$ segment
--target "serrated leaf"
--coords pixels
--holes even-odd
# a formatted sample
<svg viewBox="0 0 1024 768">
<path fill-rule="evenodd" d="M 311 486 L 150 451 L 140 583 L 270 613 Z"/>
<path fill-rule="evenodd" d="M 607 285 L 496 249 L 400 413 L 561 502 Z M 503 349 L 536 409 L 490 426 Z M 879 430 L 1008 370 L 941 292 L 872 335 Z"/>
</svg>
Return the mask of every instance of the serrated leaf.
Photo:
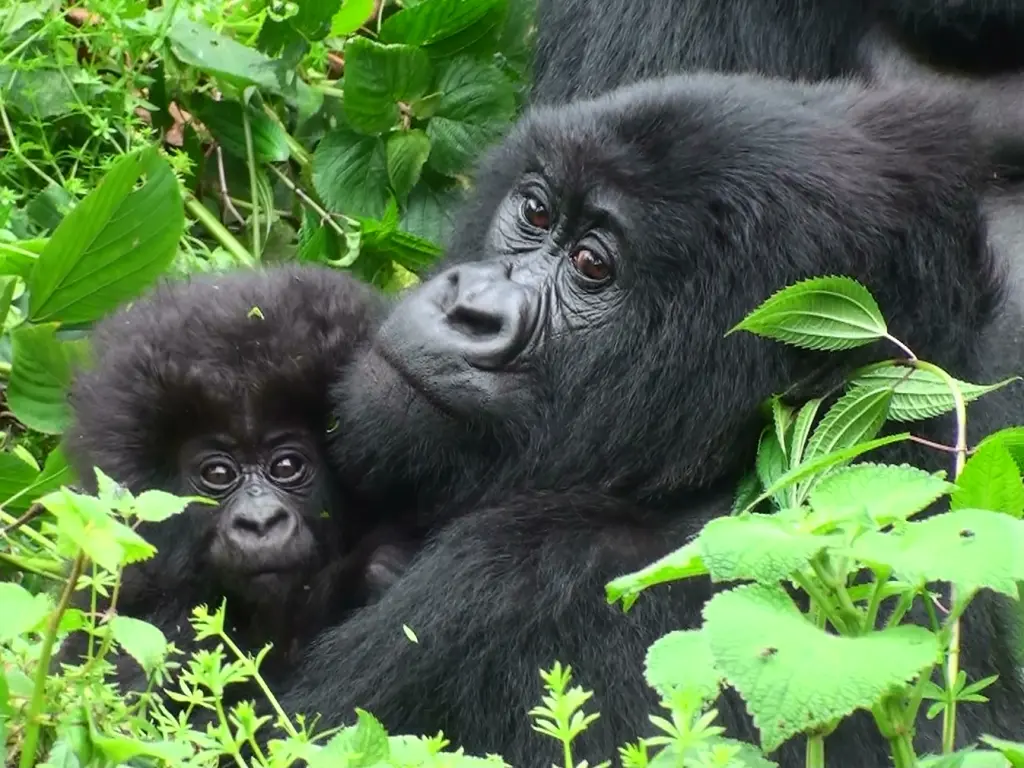
<svg viewBox="0 0 1024 768">
<path fill-rule="evenodd" d="M 508 0 L 431 0 L 406 8 L 390 16 L 380 28 L 381 41 L 423 46 L 436 46 L 438 54 L 450 56 L 456 51 L 471 47 L 473 42 L 486 34 L 503 19 Z M 449 40 L 449 45 L 442 45 Z"/>
<path fill-rule="evenodd" d="M 828 538 L 796 530 L 776 516 L 751 514 L 734 517 L 721 517 L 713 520 L 704 527 L 697 540 L 702 561 L 714 581 L 751 580 L 768 583 L 780 581 L 804 566 L 830 543 Z"/>
<path fill-rule="evenodd" d="M 314 151 L 312 180 L 317 193 L 330 210 L 352 216 L 378 218 L 382 216 L 388 203 L 389 195 L 385 147 L 384 142 L 380 137 L 362 136 L 344 128 L 339 128 L 327 134 Z"/>
<path fill-rule="evenodd" d="M 913 583 L 943 581 L 952 583 L 963 596 L 982 588 L 989 588 L 1015 598 L 1018 594 L 1016 582 L 1024 579 L 1024 558 L 1019 557 L 1024 548 L 1024 523 L 1007 515 L 986 510 L 961 509 L 907 524 L 887 533 L 867 532 L 853 542 L 850 554 L 871 565 L 891 567 L 896 575 Z"/>
<path fill-rule="evenodd" d="M 820 397 L 810 400 L 801 407 L 794 420 L 791 439 L 789 447 L 790 467 L 796 467 L 803 459 L 806 445 L 814 420 L 823 401 Z"/>
<path fill-rule="evenodd" d="M 483 150 L 504 134 L 514 117 L 516 109 L 514 88 L 506 76 L 494 66 L 474 59 L 460 58 L 448 62 L 437 86 L 442 95 L 433 118 L 427 124 L 426 132 L 433 146 L 427 164 L 439 173 L 450 176 L 467 171 Z"/>
<path fill-rule="evenodd" d="M 181 765 L 192 755 L 192 750 L 187 743 L 167 741 L 145 742 L 123 734 L 112 735 L 90 728 L 90 738 L 95 748 L 109 761 L 115 765 L 124 765 L 138 757 L 154 757 L 169 765 Z"/>
<path fill-rule="evenodd" d="M 704 628 L 716 665 L 742 696 L 760 732 L 764 751 L 771 752 L 795 734 L 828 724 L 859 709 L 868 709 L 895 687 L 904 685 L 937 660 L 941 649 L 937 640 L 929 631 L 917 626 L 901 626 L 856 637 L 830 635 L 807 620 L 783 589 L 777 586 L 747 585 L 714 596 L 704 607 Z"/>
<path fill-rule="evenodd" d="M 399 116 L 398 102 L 411 100 L 423 95 L 429 86 L 432 78 L 432 64 L 424 51 L 408 45 L 383 45 L 357 35 L 349 40 L 345 48 L 345 71 L 343 101 L 346 121 L 355 130 L 368 135 L 375 135 L 388 130 L 397 123 Z"/>
<path fill-rule="evenodd" d="M 746 509 L 757 497 L 763 487 L 760 482 L 756 472 L 748 472 L 741 479 L 737 486 L 730 512 L 731 515 L 736 515 Z"/>
<path fill-rule="evenodd" d="M 0 582 L 0 615 L 5 618 L 0 623 L 0 643 L 8 642 L 22 634 L 37 629 L 47 617 L 53 608 L 52 598 L 45 594 L 33 595 L 20 585 L 8 582 Z"/>
<path fill-rule="evenodd" d="M 121 615 L 116 615 L 109 623 L 114 639 L 148 674 L 166 658 L 168 642 L 162 631 L 147 622 Z"/>
<path fill-rule="evenodd" d="M 705 700 L 714 700 L 718 695 L 722 674 L 715 666 L 707 638 L 700 630 L 681 630 L 668 633 L 650 646 L 645 659 L 645 677 L 649 685 L 665 698 L 669 698 L 673 692 L 683 690 L 694 690 Z"/>
<path fill-rule="evenodd" d="M 133 508 L 134 514 L 141 520 L 148 522 L 161 522 L 181 513 L 192 503 L 203 503 L 204 499 L 200 497 L 180 497 L 158 490 L 145 491 L 136 498 Z"/>
<path fill-rule="evenodd" d="M 759 443 L 755 464 L 757 476 L 762 488 L 770 487 L 788 471 L 788 463 L 785 455 L 779 443 L 777 431 L 770 429 L 765 429 L 762 433 Z M 787 500 L 776 497 L 776 503 L 780 506 L 787 506 Z"/>
<path fill-rule="evenodd" d="M 850 277 L 828 276 L 805 280 L 783 289 L 772 296 L 728 332 L 742 330 L 807 349 L 826 351 L 846 350 L 866 345 L 887 335 L 886 323 L 876 302 L 867 289 Z"/>
<path fill-rule="evenodd" d="M 772 420 L 778 445 L 784 457 L 788 459 L 788 439 L 789 431 L 793 424 L 793 410 L 787 406 L 783 404 L 779 397 L 773 397 L 770 402 L 772 413 Z"/>
<path fill-rule="evenodd" d="M 454 227 L 453 211 L 457 210 L 463 199 L 462 191 L 455 187 L 440 189 L 431 184 L 421 183 L 412 189 L 407 200 L 401 222 L 401 229 L 435 245 L 445 244 Z"/>
<path fill-rule="evenodd" d="M 1024 475 L 1024 427 L 1010 427 L 995 432 L 987 436 L 978 444 L 976 451 L 991 443 L 999 443 L 1010 453 L 1018 467 L 1019 471 Z"/>
<path fill-rule="evenodd" d="M 862 463 L 836 471 L 821 480 L 810 493 L 809 500 L 813 513 L 807 524 L 828 529 L 865 513 L 877 525 L 881 527 L 906 519 L 923 510 L 942 496 L 954 491 L 956 486 L 947 482 L 941 475 L 932 474 L 908 465 L 893 466 L 870 463 Z"/>
<path fill-rule="evenodd" d="M 20 421 L 34 430 L 48 434 L 61 434 L 67 426 L 71 416 L 65 395 L 74 370 L 85 358 L 87 351 L 86 340 L 62 341 L 56 338 L 57 323 L 19 326 L 11 335 L 12 351 L 12 366 L 7 395 L 10 408 Z"/>
<path fill-rule="evenodd" d="M 952 494 L 950 508 L 954 510 L 968 508 L 985 509 L 1004 513 L 1020 519 L 1024 513 L 1024 486 L 1018 466 L 1005 444 L 994 441 L 981 443 L 965 464 Z"/>
<path fill-rule="evenodd" d="M 890 386 L 895 390 L 889 409 L 889 418 L 901 422 L 916 421 L 934 417 L 954 410 L 954 400 L 946 383 L 934 372 L 907 368 L 901 365 L 886 364 L 878 367 L 872 366 L 852 376 L 851 387 L 871 387 Z M 1020 377 L 1012 377 L 991 385 L 978 385 L 954 379 L 960 389 L 965 401 L 970 402 L 1015 381 Z"/>
<path fill-rule="evenodd" d="M 803 461 L 809 461 L 819 456 L 837 451 L 875 437 L 884 423 L 893 391 L 885 387 L 871 389 L 858 387 L 848 390 L 829 410 L 808 441 Z"/>
<path fill-rule="evenodd" d="M 279 123 L 261 111 L 232 100 L 215 101 L 205 98 L 196 100 L 193 105 L 194 113 L 213 135 L 224 150 L 243 160 L 247 159 L 246 143 L 243 122 L 243 111 L 249 117 L 254 157 L 259 162 L 283 162 L 289 159 L 290 151 L 286 133 Z"/>
<path fill-rule="evenodd" d="M 340 765 L 348 766 L 352 768 L 361 768 L 378 765 L 388 760 L 390 749 L 387 733 L 382 724 L 368 712 L 357 708 L 357 721 L 356 725 L 343 729 L 309 760 L 309 768 L 333 768 Z"/>
<path fill-rule="evenodd" d="M 623 609 L 628 611 L 643 590 L 658 584 L 685 579 L 701 575 L 706 575 L 708 571 L 701 560 L 697 542 L 694 541 L 672 552 L 640 570 L 617 578 L 606 585 L 606 598 L 609 603 L 623 601 Z"/>
<path fill-rule="evenodd" d="M 388 175 L 392 189 L 399 198 L 404 200 L 419 180 L 423 168 L 431 149 L 430 140 L 423 131 L 415 129 L 408 131 L 392 133 L 387 139 L 386 152 Z"/>
<path fill-rule="evenodd" d="M 368 20 L 373 16 L 375 7 L 375 0 L 344 0 L 339 9 L 332 18 L 330 36 L 335 37 L 345 37 L 355 32 Z"/>
<path fill-rule="evenodd" d="M 163 273 L 173 260 L 184 225 L 184 210 L 178 182 L 166 161 L 161 158 L 153 146 L 119 159 L 96 188 L 67 215 L 55 231 L 38 259 L 28 282 L 30 319 L 34 322 L 59 321 L 64 324 L 84 323 L 94 321 L 141 291 Z M 143 186 L 133 191 L 133 186 L 142 174 L 147 176 Z"/>
</svg>

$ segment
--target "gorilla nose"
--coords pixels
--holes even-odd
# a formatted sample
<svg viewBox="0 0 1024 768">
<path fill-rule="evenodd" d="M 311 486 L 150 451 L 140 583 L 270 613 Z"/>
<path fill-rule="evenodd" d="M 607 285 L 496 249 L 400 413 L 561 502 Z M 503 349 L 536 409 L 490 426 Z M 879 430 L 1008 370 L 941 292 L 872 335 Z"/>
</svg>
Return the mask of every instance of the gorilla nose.
<svg viewBox="0 0 1024 768">
<path fill-rule="evenodd" d="M 258 540 L 268 540 L 279 541 L 287 539 L 295 529 L 295 520 L 281 505 L 248 504 L 234 511 L 231 521 L 232 536 L 237 540 L 252 543 Z"/>
<path fill-rule="evenodd" d="M 445 291 L 442 306 L 447 324 L 458 334 L 456 343 L 466 360 L 479 368 L 499 368 L 507 364 L 525 348 L 532 333 L 537 312 L 535 304 L 528 290 L 509 279 L 507 267 L 497 263 L 465 264 L 453 268 L 447 273 Z"/>
</svg>

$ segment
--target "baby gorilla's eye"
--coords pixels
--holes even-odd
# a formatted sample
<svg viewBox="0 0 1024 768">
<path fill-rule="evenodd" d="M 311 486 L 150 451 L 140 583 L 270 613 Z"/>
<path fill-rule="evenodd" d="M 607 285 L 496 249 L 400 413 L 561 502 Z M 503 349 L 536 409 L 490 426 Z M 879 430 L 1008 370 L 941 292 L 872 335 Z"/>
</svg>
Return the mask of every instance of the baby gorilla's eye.
<svg viewBox="0 0 1024 768">
<path fill-rule="evenodd" d="M 588 248 L 579 248 L 570 254 L 570 261 L 574 269 L 587 280 L 595 282 L 603 282 L 610 276 L 611 270 L 607 261 Z"/>
<path fill-rule="evenodd" d="M 216 491 L 222 491 L 231 487 L 237 479 L 238 473 L 234 466 L 226 461 L 219 459 L 214 459 L 204 463 L 200 469 L 200 476 L 203 483 L 209 488 Z"/>
<path fill-rule="evenodd" d="M 276 481 L 283 483 L 293 482 L 301 478 L 304 472 L 305 464 L 301 456 L 293 453 L 280 456 L 273 461 L 270 467 L 270 475 Z"/>
<path fill-rule="evenodd" d="M 547 208 L 541 201 L 534 197 L 530 196 L 526 196 L 522 203 L 521 210 L 522 216 L 531 226 L 541 230 L 548 230 L 551 225 L 551 219 L 550 214 Z"/>
</svg>

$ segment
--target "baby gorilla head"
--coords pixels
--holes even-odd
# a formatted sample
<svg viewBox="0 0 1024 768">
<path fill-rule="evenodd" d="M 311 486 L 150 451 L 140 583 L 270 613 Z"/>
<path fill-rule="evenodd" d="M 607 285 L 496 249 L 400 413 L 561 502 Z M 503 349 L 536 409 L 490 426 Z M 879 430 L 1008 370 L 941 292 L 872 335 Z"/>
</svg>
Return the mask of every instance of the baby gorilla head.
<svg viewBox="0 0 1024 768">
<path fill-rule="evenodd" d="M 378 523 L 359 512 L 360 505 L 334 482 L 325 459 L 330 420 L 327 394 L 330 381 L 377 324 L 383 305 L 371 290 L 345 274 L 325 269 L 291 267 L 197 278 L 188 282 L 167 284 L 98 325 L 93 334 L 95 366 L 77 376 L 70 395 L 75 422 L 69 433 L 69 453 L 82 481 L 91 486 L 94 465 L 135 493 L 148 489 L 212 498 L 218 505 L 193 504 L 181 515 L 139 530 L 158 550 L 156 557 L 125 570 L 118 611 L 154 622 L 170 634 L 188 626 L 187 615 L 199 602 L 217 605 L 227 596 L 229 624 L 242 644 L 289 643 L 364 597 L 395 571 L 375 566 L 377 558 L 389 563 L 389 549 L 379 558 L 359 555 L 372 550 Z"/>
</svg>

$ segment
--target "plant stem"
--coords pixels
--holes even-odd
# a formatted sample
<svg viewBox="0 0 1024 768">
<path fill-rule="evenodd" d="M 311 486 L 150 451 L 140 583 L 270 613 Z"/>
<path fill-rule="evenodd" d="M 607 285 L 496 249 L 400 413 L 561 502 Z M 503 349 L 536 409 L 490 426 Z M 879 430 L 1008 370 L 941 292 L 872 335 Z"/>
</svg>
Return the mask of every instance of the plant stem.
<svg viewBox="0 0 1024 768">
<path fill-rule="evenodd" d="M 68 606 L 84 564 L 85 556 L 84 552 L 80 551 L 73 564 L 56 608 L 50 617 L 42 643 L 33 685 L 33 690 L 26 718 L 26 729 L 18 768 L 31 768 L 36 764 L 35 759 L 39 741 L 41 727 L 40 716 L 43 708 L 45 684 L 48 676 L 53 647 L 61 618 Z"/>
<path fill-rule="evenodd" d="M 226 633 L 220 631 L 219 636 L 236 658 L 243 662 L 262 692 L 266 699 L 271 705 L 278 717 L 281 726 L 291 738 L 299 739 L 299 735 L 269 688 L 261 676 L 256 666 L 250 659 L 231 639 Z"/>
<path fill-rule="evenodd" d="M 190 214 L 198 220 L 216 239 L 220 244 L 245 266 L 250 267 L 256 267 L 256 262 L 250 253 L 218 219 L 197 199 L 190 194 L 186 199 L 185 205 Z"/>
<path fill-rule="evenodd" d="M 825 748 L 824 737 L 821 735 L 808 735 L 807 739 L 805 763 L 806 768 L 825 768 Z"/>
<path fill-rule="evenodd" d="M 248 104 L 242 112 L 247 162 L 250 184 L 250 198 L 253 205 L 251 212 L 252 242 L 252 251 L 255 258 L 259 261 L 262 254 L 260 224 L 260 210 L 257 179 L 257 168 L 252 137 L 251 121 L 249 117 Z"/>
</svg>

